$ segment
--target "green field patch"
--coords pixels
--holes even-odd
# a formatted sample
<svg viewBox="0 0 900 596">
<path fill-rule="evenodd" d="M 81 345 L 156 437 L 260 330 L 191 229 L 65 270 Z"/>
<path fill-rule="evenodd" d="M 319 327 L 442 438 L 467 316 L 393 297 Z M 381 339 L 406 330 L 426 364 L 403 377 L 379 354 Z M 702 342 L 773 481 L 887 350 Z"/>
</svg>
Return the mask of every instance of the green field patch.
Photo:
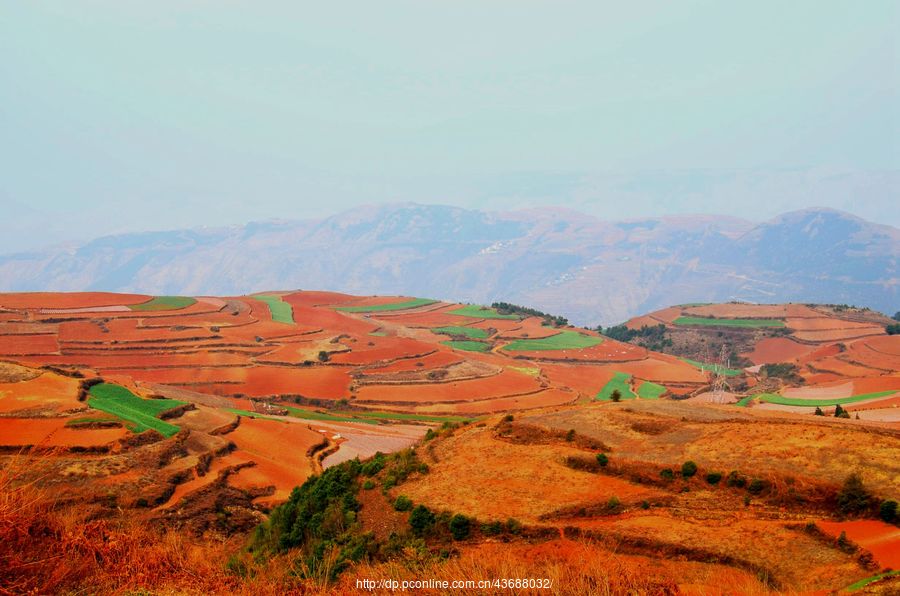
<svg viewBox="0 0 900 596">
<path fill-rule="evenodd" d="M 740 399 L 735 405 L 742 407 L 747 407 L 752 401 L 756 399 L 759 395 L 749 395 Z"/>
<path fill-rule="evenodd" d="M 479 352 L 488 352 L 490 349 L 490 344 L 478 341 L 470 340 L 449 340 L 440 342 L 454 349 L 466 351 Z"/>
<path fill-rule="evenodd" d="M 575 331 L 567 330 L 563 330 L 556 334 L 545 338 L 525 339 L 518 339 L 503 347 L 503 350 L 510 351 L 542 351 L 555 350 L 578 349 L 590 347 L 602 343 L 603 339 L 599 337 L 588 336 Z"/>
<path fill-rule="evenodd" d="M 437 334 L 440 334 L 454 336 L 462 336 L 475 339 L 486 339 L 488 336 L 488 332 L 483 329 L 460 326 L 446 326 L 442 327 L 432 328 L 431 331 Z"/>
<path fill-rule="evenodd" d="M 90 407 L 109 413 L 131 424 L 129 428 L 134 432 L 142 432 L 149 429 L 156 430 L 165 436 L 170 437 L 180 431 L 179 427 L 159 419 L 159 415 L 174 408 L 185 405 L 187 402 L 169 399 L 146 399 L 139 397 L 126 388 L 121 386 L 108 383 L 101 383 L 90 388 L 87 402 Z"/>
<path fill-rule="evenodd" d="M 137 304 L 129 305 L 128 308 L 134 311 L 162 311 L 183 309 L 196 303 L 196 299 L 190 297 L 178 296 L 157 296 L 146 302 Z"/>
<path fill-rule="evenodd" d="M 291 324 L 295 324 L 291 305 L 283 300 L 281 296 L 277 295 L 254 295 L 253 298 L 260 300 L 268 305 L 271 315 L 272 320 L 276 322 Z"/>
<path fill-rule="evenodd" d="M 636 397 L 632 391 L 629 382 L 631 378 L 631 374 L 620 372 L 616 372 L 613 377 L 598 393 L 595 398 L 596 400 L 607 401 L 611 401 L 612 393 L 617 389 L 620 393 L 622 399 L 632 399 Z"/>
<path fill-rule="evenodd" d="M 463 316 L 475 318 L 492 319 L 517 320 L 521 317 L 514 314 L 501 314 L 492 308 L 478 305 L 467 305 L 447 312 L 457 316 Z"/>
<path fill-rule="evenodd" d="M 681 358 L 681 360 L 698 368 L 704 371 L 711 372 L 715 374 L 722 374 L 725 376 L 737 376 L 742 374 L 743 370 L 727 368 L 719 364 L 711 363 L 705 363 L 690 359 L 685 358 Z"/>
<path fill-rule="evenodd" d="M 510 366 L 506 368 L 513 370 L 515 370 L 524 374 L 534 377 L 540 376 L 541 369 L 537 367 L 522 367 Z"/>
<path fill-rule="evenodd" d="M 900 575 L 900 570 L 895 570 L 862 579 L 844 588 L 845 591 L 851 592 L 859 590 L 881 580 L 899 575 Z"/>
<path fill-rule="evenodd" d="M 677 318 L 672 322 L 676 325 L 691 326 L 741 327 L 741 328 L 771 327 L 785 327 L 785 322 L 774 319 L 728 319 L 682 316 Z"/>
<path fill-rule="evenodd" d="M 373 331 L 368 334 L 370 336 L 381 337 L 385 337 L 389 335 L 386 332 L 382 331 Z"/>
<path fill-rule="evenodd" d="M 659 384 L 648 381 L 643 381 L 638 388 L 637 393 L 638 397 L 649 399 L 659 399 L 667 390 L 665 387 Z"/>
<path fill-rule="evenodd" d="M 841 398 L 810 399 L 790 398 L 777 394 L 769 393 L 764 393 L 759 395 L 760 400 L 770 403 L 789 406 L 812 407 L 832 406 L 841 405 L 889 396 L 898 392 L 895 389 L 890 391 L 886 391 L 862 394 Z"/>
<path fill-rule="evenodd" d="M 418 298 L 415 299 L 393 303 L 363 306 L 334 307 L 334 310 L 353 313 L 358 313 L 379 312 L 412 309 L 437 303 L 437 300 Z"/>
</svg>

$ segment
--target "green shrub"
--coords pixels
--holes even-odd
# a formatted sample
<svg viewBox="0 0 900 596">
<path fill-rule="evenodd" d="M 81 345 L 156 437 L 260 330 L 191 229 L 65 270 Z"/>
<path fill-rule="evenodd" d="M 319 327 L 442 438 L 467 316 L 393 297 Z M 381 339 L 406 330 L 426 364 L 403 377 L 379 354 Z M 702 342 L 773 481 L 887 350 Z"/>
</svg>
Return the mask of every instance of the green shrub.
<svg viewBox="0 0 900 596">
<path fill-rule="evenodd" d="M 575 429 L 571 429 L 566 433 L 565 437 L 565 441 L 571 442 L 575 439 L 576 433 Z"/>
<path fill-rule="evenodd" d="M 719 483 L 722 478 L 722 474 L 718 472 L 711 472 L 706 475 L 706 479 L 707 483 L 711 485 L 715 485 Z"/>
<path fill-rule="evenodd" d="M 317 357 L 320 362 L 328 362 L 330 358 L 330 356 L 328 352 L 323 350 L 318 352 L 318 356 Z"/>
<path fill-rule="evenodd" d="M 754 495 L 757 495 L 761 493 L 767 488 L 768 484 L 767 482 L 763 480 L 758 478 L 754 478 L 747 487 L 748 492 Z"/>
<path fill-rule="evenodd" d="M 642 500 L 641 507 L 642 509 L 646 510 L 650 509 L 650 505 L 649 501 L 645 500 L 643 502 Z"/>
<path fill-rule="evenodd" d="M 433 429 L 429 428 L 426 433 L 424 437 L 424 441 L 429 441 L 433 439 L 437 436 L 437 432 L 436 434 Z"/>
<path fill-rule="evenodd" d="M 408 497 L 403 495 L 399 495 L 396 499 L 393 506 L 396 511 L 408 511 L 412 509 L 413 504 L 412 500 Z"/>
<path fill-rule="evenodd" d="M 363 489 L 367 490 L 371 490 L 375 488 L 375 484 L 373 480 L 369 479 L 367 479 L 363 484 Z"/>
<path fill-rule="evenodd" d="M 435 515 L 428 508 L 423 505 L 417 505 L 412 511 L 410 515 L 409 522 L 414 534 L 420 536 L 427 534 L 433 528 L 435 521 Z"/>
<path fill-rule="evenodd" d="M 506 527 L 507 531 L 511 534 L 517 534 L 521 533 L 523 527 L 522 526 L 521 522 L 520 522 L 514 518 L 509 518 L 506 522 Z"/>
<path fill-rule="evenodd" d="M 608 457 L 603 453 L 598 453 L 596 457 L 597 462 L 601 467 L 605 467 L 608 465 L 609 461 Z"/>
<path fill-rule="evenodd" d="M 694 476 L 697 472 L 697 465 L 691 460 L 684 462 L 681 469 L 681 473 L 684 478 L 689 478 Z"/>
<path fill-rule="evenodd" d="M 663 479 L 668 481 L 673 480 L 675 476 L 673 471 L 669 468 L 665 468 L 660 471 L 660 475 Z"/>
<path fill-rule="evenodd" d="M 449 523 L 449 528 L 454 539 L 455 540 L 463 540 L 469 537 L 471 523 L 469 518 L 461 514 L 456 514 L 451 519 Z"/>
<path fill-rule="evenodd" d="M 817 416 L 823 416 L 825 415 L 821 407 L 817 406 L 814 413 Z"/>
<path fill-rule="evenodd" d="M 897 514 L 898 506 L 897 501 L 891 500 L 886 500 L 881 503 L 879 510 L 879 515 L 882 520 L 888 523 L 894 523 L 898 518 Z"/>
<path fill-rule="evenodd" d="M 511 422 L 515 419 L 514 418 L 512 414 L 508 414 L 503 418 L 503 422 Z"/>
<path fill-rule="evenodd" d="M 616 496 L 612 496 L 608 501 L 606 506 L 609 511 L 617 511 L 621 506 L 621 502 Z"/>
<path fill-rule="evenodd" d="M 617 403 L 621 401 L 622 397 L 622 394 L 618 389 L 614 389 L 610 395 L 610 398 L 612 401 Z"/>
<path fill-rule="evenodd" d="M 837 503 L 839 511 L 846 515 L 850 515 L 859 514 L 865 512 L 870 507 L 871 496 L 865 488 L 861 478 L 855 473 L 847 477 L 842 487 L 837 496 Z"/>
<path fill-rule="evenodd" d="M 731 487 L 742 488 L 746 487 L 747 483 L 747 479 L 743 475 L 733 469 L 728 475 L 726 481 L 727 486 Z"/>
<path fill-rule="evenodd" d="M 502 523 L 498 521 L 493 522 L 486 523 L 481 526 L 481 531 L 484 535 L 489 536 L 494 536 L 503 533 L 504 527 Z"/>
</svg>

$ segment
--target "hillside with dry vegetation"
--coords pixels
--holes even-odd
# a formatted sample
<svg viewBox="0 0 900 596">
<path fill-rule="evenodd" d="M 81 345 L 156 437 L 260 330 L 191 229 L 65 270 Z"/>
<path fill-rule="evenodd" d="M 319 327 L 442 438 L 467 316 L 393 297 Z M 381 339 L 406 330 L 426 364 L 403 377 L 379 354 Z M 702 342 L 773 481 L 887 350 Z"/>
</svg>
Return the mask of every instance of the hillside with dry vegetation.
<svg viewBox="0 0 900 596">
<path fill-rule="evenodd" d="M 562 594 L 711 594 L 826 593 L 854 589 L 883 594 L 897 588 L 900 546 L 896 500 L 900 494 L 900 336 L 886 334 L 889 318 L 846 306 L 721 304 L 672 306 L 603 333 L 566 325 L 564 320 L 510 304 L 492 308 L 407 297 L 360 297 L 328 292 L 298 291 L 227 297 L 188 297 L 93 293 L 0 293 L 0 593 L 345 593 L 357 591 L 358 579 L 540 579 Z M 549 593 L 532 585 L 495 586 L 432 593 Z"/>
</svg>

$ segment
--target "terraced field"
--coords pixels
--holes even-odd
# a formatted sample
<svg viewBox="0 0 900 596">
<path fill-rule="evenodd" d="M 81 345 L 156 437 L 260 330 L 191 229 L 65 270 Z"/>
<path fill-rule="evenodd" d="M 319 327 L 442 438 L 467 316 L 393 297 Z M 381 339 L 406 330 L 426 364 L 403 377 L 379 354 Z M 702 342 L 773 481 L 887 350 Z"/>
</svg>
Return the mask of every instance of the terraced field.
<svg viewBox="0 0 900 596">
<path fill-rule="evenodd" d="M 170 437 L 179 431 L 179 427 L 159 419 L 159 415 L 178 407 L 186 405 L 187 402 L 168 399 L 148 399 L 140 398 L 124 387 L 108 383 L 101 383 L 90 388 L 90 396 L 87 401 L 90 407 L 113 415 L 127 422 L 131 430 L 138 433 L 150 429 L 156 430 L 166 437 Z"/>
<path fill-rule="evenodd" d="M 568 350 L 588 348 L 602 343 L 603 339 L 599 337 L 590 336 L 575 331 L 563 330 L 556 334 L 547 337 L 534 339 L 519 339 L 512 342 L 503 347 L 504 350 L 511 351 L 536 351 L 559 350 Z"/>
<path fill-rule="evenodd" d="M 289 324 L 294 324 L 293 312 L 291 305 L 283 301 L 282 297 L 275 295 L 255 295 L 252 297 L 266 303 L 270 310 L 272 321 Z"/>
<path fill-rule="evenodd" d="M 765 327 L 785 327 L 785 322 L 773 319 L 734 319 L 712 318 L 682 316 L 674 320 L 674 324 L 685 326 L 694 325 L 720 327 L 742 327 L 746 328 Z"/>
</svg>

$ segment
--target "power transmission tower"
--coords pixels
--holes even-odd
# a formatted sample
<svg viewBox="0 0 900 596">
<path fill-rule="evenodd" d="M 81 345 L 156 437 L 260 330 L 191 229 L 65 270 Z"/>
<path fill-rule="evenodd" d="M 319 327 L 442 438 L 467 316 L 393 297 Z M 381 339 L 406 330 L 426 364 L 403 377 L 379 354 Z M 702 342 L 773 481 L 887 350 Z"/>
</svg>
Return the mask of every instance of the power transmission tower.
<svg viewBox="0 0 900 596">
<path fill-rule="evenodd" d="M 727 382 L 725 373 L 730 367 L 730 355 L 726 344 L 722 344 L 717 364 L 714 368 L 714 375 L 712 387 L 713 399 L 713 403 L 725 403 L 727 399 L 726 390 L 730 388 Z"/>
</svg>

